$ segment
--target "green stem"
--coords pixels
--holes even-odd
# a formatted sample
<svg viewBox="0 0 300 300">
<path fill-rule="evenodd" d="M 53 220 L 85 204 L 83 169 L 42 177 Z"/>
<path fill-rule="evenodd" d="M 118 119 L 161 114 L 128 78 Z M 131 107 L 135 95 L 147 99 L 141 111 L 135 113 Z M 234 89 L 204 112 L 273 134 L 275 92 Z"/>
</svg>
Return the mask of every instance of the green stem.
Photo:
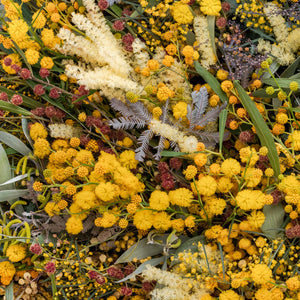
<svg viewBox="0 0 300 300">
<path fill-rule="evenodd" d="M 54 274 L 52 274 L 50 275 L 51 279 L 51 282 L 53 297 L 54 300 L 58 299 L 57 297 L 57 293 L 56 280 Z"/>
</svg>

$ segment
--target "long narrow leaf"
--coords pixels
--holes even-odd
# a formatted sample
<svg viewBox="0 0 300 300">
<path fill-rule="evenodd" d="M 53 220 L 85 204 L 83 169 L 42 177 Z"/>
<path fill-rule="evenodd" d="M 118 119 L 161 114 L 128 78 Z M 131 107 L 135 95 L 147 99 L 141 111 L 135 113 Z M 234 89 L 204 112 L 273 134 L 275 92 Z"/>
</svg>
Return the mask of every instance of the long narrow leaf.
<svg viewBox="0 0 300 300">
<path fill-rule="evenodd" d="M 5 92 L 9 97 L 11 97 L 16 94 L 21 96 L 23 100 L 23 102 L 22 106 L 25 106 L 29 108 L 34 108 L 39 107 L 42 105 L 39 102 L 34 100 L 29 97 L 22 94 L 18 93 L 14 90 L 11 90 L 6 88 L 2 86 L 0 86 L 0 90 L 1 92 Z"/>
<path fill-rule="evenodd" d="M 298 79 L 293 79 L 281 78 L 277 78 L 276 81 L 272 78 L 267 78 L 262 80 L 263 83 L 277 87 L 277 82 L 281 88 L 289 88 L 290 83 L 294 81 L 298 83 L 299 87 L 300 85 L 300 80 Z"/>
<path fill-rule="evenodd" d="M 144 238 L 132 246 L 121 255 L 115 263 L 115 264 L 129 262 L 133 260 L 134 259 L 141 259 L 159 254 L 163 252 L 163 247 L 159 245 L 153 244 L 148 244 L 148 239 Z"/>
<path fill-rule="evenodd" d="M 28 141 L 31 145 L 33 148 L 33 142 L 30 136 L 30 134 L 28 128 L 28 120 L 26 118 L 22 117 L 21 123 L 22 125 L 22 129 L 24 134 Z"/>
<path fill-rule="evenodd" d="M 14 113 L 23 115 L 28 116 L 33 115 L 30 112 L 20 107 L 4 101 L 2 100 L 0 100 L 0 109 Z"/>
<path fill-rule="evenodd" d="M 248 113 L 255 127 L 256 132 L 260 140 L 262 146 L 266 146 L 268 149 L 268 157 L 272 167 L 274 171 L 275 176 L 278 176 L 280 173 L 280 167 L 279 160 L 274 140 L 272 135 L 262 116 L 256 107 L 254 103 L 246 92 L 241 86 L 237 80 L 234 82 L 234 86 L 239 94 L 239 98 L 242 104 Z"/>
<path fill-rule="evenodd" d="M 181 152 L 169 151 L 165 150 L 161 152 L 161 156 L 164 157 L 178 157 L 183 156 L 189 154 L 185 152 Z"/>
<path fill-rule="evenodd" d="M 14 298 L 13 282 L 12 280 L 9 285 L 5 288 L 5 298 L 9 300 L 13 300 Z"/>
<path fill-rule="evenodd" d="M 283 70 L 283 73 L 279 76 L 282 78 L 288 78 L 290 77 L 294 74 L 298 67 L 300 63 L 300 55 L 289 67 L 288 66 L 284 72 Z"/>
<path fill-rule="evenodd" d="M 220 98 L 223 103 L 228 102 L 228 98 L 226 94 L 221 88 L 221 86 L 217 79 L 210 73 L 204 68 L 200 65 L 200 63 L 196 61 L 194 64 L 195 68 L 198 73 L 209 85 L 212 89 Z"/>
<path fill-rule="evenodd" d="M 31 151 L 22 141 L 13 135 L 9 133 L 2 131 L 0 131 L 0 141 L 12 148 L 20 153 L 25 156 L 27 156 Z"/>
<path fill-rule="evenodd" d="M 7 155 L 2 145 L 0 143 L 0 164 L 1 168 L 0 177 L 0 182 L 1 184 L 11 179 L 11 169 L 9 161 L 7 157 Z M 0 190 L 2 189 L 0 185 Z M 9 187 L 12 188 L 13 188 L 13 186 Z"/>
<path fill-rule="evenodd" d="M 140 265 L 136 270 L 121 280 L 120 280 L 115 283 L 120 283 L 130 279 L 131 278 L 136 275 L 138 275 L 142 273 L 146 268 L 147 265 L 156 266 L 164 261 L 165 257 L 163 256 L 160 257 L 152 259 L 149 260 Z"/>
<path fill-rule="evenodd" d="M 3 186 L 13 183 L 14 183 L 23 179 L 27 177 L 28 175 L 29 174 L 25 174 L 23 175 L 19 175 L 2 183 L 1 182 L 0 187 Z"/>
<path fill-rule="evenodd" d="M 224 137 L 225 127 L 227 116 L 227 110 L 225 109 L 223 110 L 222 110 L 219 116 L 219 152 L 222 153 L 223 139 Z"/>
<path fill-rule="evenodd" d="M 27 188 L 22 190 L 4 190 L 0 191 L 0 202 L 3 202 L 13 200 L 18 198 L 19 197 L 25 196 L 28 192 Z M 12 204 L 11 202 L 10 204 Z"/>
</svg>

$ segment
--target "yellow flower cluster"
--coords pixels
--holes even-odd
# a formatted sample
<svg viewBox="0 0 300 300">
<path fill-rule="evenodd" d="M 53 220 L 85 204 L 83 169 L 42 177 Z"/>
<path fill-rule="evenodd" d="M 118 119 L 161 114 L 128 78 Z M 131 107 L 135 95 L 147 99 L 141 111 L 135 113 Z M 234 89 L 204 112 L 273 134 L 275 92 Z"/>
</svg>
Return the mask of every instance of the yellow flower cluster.
<svg viewBox="0 0 300 300">
<path fill-rule="evenodd" d="M 4 261 L 0 262 L 0 275 L 1 283 L 4 285 L 9 285 L 12 280 L 14 275 L 15 275 L 16 271 L 15 267 L 14 266 L 11 262 L 7 261 Z"/>
<path fill-rule="evenodd" d="M 167 212 L 170 206 L 171 205 L 183 207 L 190 207 L 194 198 L 193 193 L 189 190 L 185 188 L 180 188 L 171 191 L 168 193 L 163 191 L 157 190 L 151 193 L 149 200 L 149 207 L 145 209 L 137 210 L 134 215 L 133 220 L 134 225 L 140 230 L 146 231 L 150 229 L 152 226 L 156 229 L 160 231 L 165 231 L 172 227 L 174 229 L 180 232 L 184 231 L 184 227 L 195 227 L 194 217 L 190 216 L 185 219 L 172 219 L 171 221 L 171 216 Z"/>
<path fill-rule="evenodd" d="M 52 197 L 52 201 L 48 201 L 44 209 L 47 214 L 51 217 L 68 207 L 69 211 L 71 215 L 66 224 L 67 231 L 72 234 L 77 234 L 82 231 L 83 227 L 82 221 L 87 217 L 90 210 L 98 211 L 102 216 L 97 219 L 96 226 L 106 227 L 110 227 L 117 223 L 120 218 L 116 216 L 121 212 L 117 212 L 118 203 L 129 204 L 131 199 L 136 199 L 139 193 L 143 192 L 145 185 L 129 170 L 137 168 L 138 162 L 135 158 L 135 153 L 129 149 L 124 151 L 118 156 L 97 150 L 94 154 L 88 149 L 89 143 L 86 145 L 86 149 L 78 148 L 80 140 L 74 137 L 70 139 L 57 139 L 50 145 L 47 139 L 48 134 L 43 125 L 39 123 L 34 123 L 30 129 L 30 136 L 35 141 L 34 146 L 34 154 L 40 158 L 47 158 L 48 162 L 46 171 L 43 173 L 48 184 L 57 183 L 60 187 L 60 193 Z M 40 192 L 46 193 L 48 186 L 37 181 L 35 184 Z M 140 200 L 131 200 L 137 202 L 132 202 L 136 210 Z"/>
<path fill-rule="evenodd" d="M 42 68 L 52 69 L 54 65 L 52 58 L 46 56 L 42 57 L 40 44 L 40 38 L 45 46 L 53 50 L 55 45 L 60 43 L 60 39 L 56 37 L 52 28 L 45 28 L 47 21 L 45 10 L 42 8 L 35 10 L 32 16 L 32 22 L 29 24 L 26 23 L 26 19 L 22 14 L 21 6 L 16 1 L 4 1 L 5 15 L 8 19 L 7 25 L 4 29 L 8 34 L 7 38 L 1 40 L 1 42 L 5 48 L 9 49 L 14 47 L 13 42 L 21 49 L 24 50 L 26 60 L 30 65 L 34 65 L 40 62 Z M 12 63 L 21 66 L 20 57 L 16 54 L 12 54 L 8 56 L 12 59 Z M 10 74 L 15 74 L 15 70 L 10 68 L 12 67 L 3 65 L 3 69 Z M 29 33 L 29 28 L 31 25 L 33 29 L 37 29 L 41 30 L 40 37 L 38 33 L 34 34 Z M 53 14 L 48 16 L 49 18 L 53 18 Z"/>
</svg>

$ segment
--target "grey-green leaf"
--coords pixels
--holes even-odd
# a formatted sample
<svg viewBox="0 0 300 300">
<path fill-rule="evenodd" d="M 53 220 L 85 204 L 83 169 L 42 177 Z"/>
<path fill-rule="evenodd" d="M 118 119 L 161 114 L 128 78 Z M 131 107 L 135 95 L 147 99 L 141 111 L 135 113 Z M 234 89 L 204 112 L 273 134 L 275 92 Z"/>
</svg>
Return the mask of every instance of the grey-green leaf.
<svg viewBox="0 0 300 300">
<path fill-rule="evenodd" d="M 257 90 L 253 92 L 252 91 L 252 96 L 260 98 L 271 98 L 272 96 L 273 95 L 275 96 L 275 91 L 274 94 L 271 95 L 267 94 L 265 90 L 266 89 L 260 89 L 258 90 Z"/>
<path fill-rule="evenodd" d="M 180 248 L 179 246 L 174 254 L 174 259 L 171 264 L 171 266 L 176 264 L 177 262 L 178 264 L 177 258 L 178 254 L 182 252 L 187 250 L 192 252 L 193 253 L 198 251 L 198 243 L 200 242 L 202 245 L 205 244 L 205 237 L 202 235 L 201 235 L 189 239 L 180 245 Z"/>
<path fill-rule="evenodd" d="M 283 228 L 282 227 L 284 220 L 285 212 L 282 204 L 280 203 L 276 205 L 265 205 L 263 209 L 263 212 L 265 216 L 265 221 L 261 227 L 262 231 L 269 236 L 274 239 L 278 237 L 280 234 L 280 232 L 282 236 L 282 232 L 279 230 Z"/>
<path fill-rule="evenodd" d="M 10 201 L 26 195 L 27 195 L 28 191 L 27 189 L 18 190 L 16 189 L 14 190 L 4 190 L 0 191 L 0 202 Z M 10 204 L 12 204 L 11 202 Z"/>
<path fill-rule="evenodd" d="M 298 67 L 300 63 L 300 55 L 291 65 L 286 68 L 280 76 L 282 78 L 288 78 L 292 76 L 294 74 Z"/>
<path fill-rule="evenodd" d="M 279 69 L 280 65 L 277 61 L 273 61 L 271 65 L 269 67 L 271 71 L 272 74 L 273 74 Z M 270 78 L 271 76 L 271 74 L 269 72 L 265 72 L 261 77 L 263 79 Z"/>
<path fill-rule="evenodd" d="M 33 146 L 33 142 L 30 136 L 30 134 L 28 128 L 28 120 L 22 116 L 21 125 L 22 123 L 22 129 L 24 134 L 28 141 L 31 145 L 32 146 Z"/>
<path fill-rule="evenodd" d="M 219 140 L 220 138 L 219 145 L 219 152 L 222 153 L 223 140 L 224 136 L 226 122 L 227 116 L 227 110 L 225 109 L 223 109 L 220 114 L 219 117 Z"/>
<path fill-rule="evenodd" d="M 9 97 L 11 97 L 16 94 L 21 96 L 23 100 L 22 106 L 24 106 L 33 109 L 37 107 L 41 106 L 41 102 L 40 104 L 39 102 L 34 100 L 29 97 L 19 93 L 14 90 L 11 90 L 6 88 L 2 86 L 0 86 L 0 90 L 1 92 L 5 92 Z"/>
<path fill-rule="evenodd" d="M 234 86 L 238 92 L 241 103 L 249 114 L 250 118 L 254 124 L 257 135 L 259 138 L 262 146 L 266 146 L 268 149 L 268 157 L 271 165 L 274 171 L 276 178 L 280 173 L 280 167 L 279 160 L 273 136 L 270 131 L 266 123 L 254 103 L 246 92 L 241 86 L 238 81 L 234 81 Z"/>
<path fill-rule="evenodd" d="M 161 156 L 164 157 L 177 157 L 186 155 L 189 153 L 183 152 L 169 151 L 165 150 L 161 152 Z"/>
<path fill-rule="evenodd" d="M 0 177 L 0 183 L 3 183 L 11 179 L 11 169 L 9 161 L 7 157 L 7 155 L 2 145 L 0 143 L 0 164 L 1 168 Z M 1 187 L 0 185 L 0 189 L 1 191 Z"/>
<path fill-rule="evenodd" d="M 4 182 L 0 184 L 0 187 L 3 186 L 13 183 L 14 183 L 23 179 L 27 177 L 28 175 L 29 174 L 25 174 L 23 175 L 19 175 Z"/>
<path fill-rule="evenodd" d="M 147 265 L 156 266 L 164 261 L 167 258 L 164 256 L 162 256 L 157 258 L 151 259 L 149 260 L 140 265 L 136 270 L 121 280 L 120 280 L 115 283 L 120 283 L 128 280 L 134 276 L 140 274 L 146 269 Z"/>
<path fill-rule="evenodd" d="M 158 245 L 154 244 L 148 244 L 148 239 L 144 238 L 132 246 L 119 257 L 115 264 L 129 262 L 136 258 L 137 259 L 143 259 L 147 257 L 152 256 L 159 254 L 163 252 L 163 246 Z"/>
<path fill-rule="evenodd" d="M 195 61 L 194 64 L 195 68 L 198 73 L 209 85 L 212 89 L 220 98 L 223 103 L 228 102 L 228 98 L 226 94 L 221 88 L 221 86 L 217 79 L 210 73 L 204 68 L 201 66 L 199 62 Z"/>
<path fill-rule="evenodd" d="M 23 108 L 12 104 L 4 101 L 2 100 L 0 100 L 0 109 L 5 110 L 3 111 L 7 111 L 17 114 L 19 114 L 28 116 L 33 115 L 30 112 L 24 109 Z"/>
<path fill-rule="evenodd" d="M 272 78 L 267 78 L 262 80 L 263 83 L 277 87 L 277 83 L 282 88 L 289 88 L 290 83 L 294 81 L 298 83 L 299 87 L 300 85 L 300 81 L 299 79 L 291 78 L 293 79 L 281 78 L 277 78 L 276 81 Z"/>
<path fill-rule="evenodd" d="M 12 280 L 9 285 L 5 288 L 5 298 L 8 300 L 13 300 L 14 298 L 13 282 Z"/>
<path fill-rule="evenodd" d="M 13 135 L 9 133 L 2 131 L 0 131 L 0 141 L 4 143 L 15 150 L 22 154 L 22 155 L 27 156 L 31 151 L 22 141 Z"/>
</svg>

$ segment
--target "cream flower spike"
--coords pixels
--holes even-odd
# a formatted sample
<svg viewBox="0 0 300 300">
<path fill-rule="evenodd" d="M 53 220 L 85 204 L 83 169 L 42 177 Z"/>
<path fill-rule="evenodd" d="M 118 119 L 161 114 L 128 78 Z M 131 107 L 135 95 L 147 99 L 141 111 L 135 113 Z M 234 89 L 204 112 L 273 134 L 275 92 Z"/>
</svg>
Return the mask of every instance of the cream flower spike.
<svg viewBox="0 0 300 300">
<path fill-rule="evenodd" d="M 93 1 L 89 0 L 82 0 L 87 10 L 87 17 L 80 14 L 72 13 L 72 20 L 79 30 L 84 32 L 87 37 L 77 35 L 65 28 L 61 28 L 57 36 L 63 41 L 63 45 L 57 47 L 58 50 L 65 54 L 72 55 L 76 55 L 82 58 L 84 62 L 76 64 L 71 60 L 65 61 L 66 71 L 66 76 L 76 78 L 79 84 L 84 85 L 89 89 L 99 89 L 102 94 L 109 98 L 118 97 L 120 100 L 126 100 L 124 95 L 121 99 L 120 98 L 120 90 L 125 94 L 128 90 L 137 93 L 141 93 L 143 88 L 140 84 L 132 79 L 134 72 L 130 64 L 106 22 L 105 18 L 103 14 Z"/>
</svg>

